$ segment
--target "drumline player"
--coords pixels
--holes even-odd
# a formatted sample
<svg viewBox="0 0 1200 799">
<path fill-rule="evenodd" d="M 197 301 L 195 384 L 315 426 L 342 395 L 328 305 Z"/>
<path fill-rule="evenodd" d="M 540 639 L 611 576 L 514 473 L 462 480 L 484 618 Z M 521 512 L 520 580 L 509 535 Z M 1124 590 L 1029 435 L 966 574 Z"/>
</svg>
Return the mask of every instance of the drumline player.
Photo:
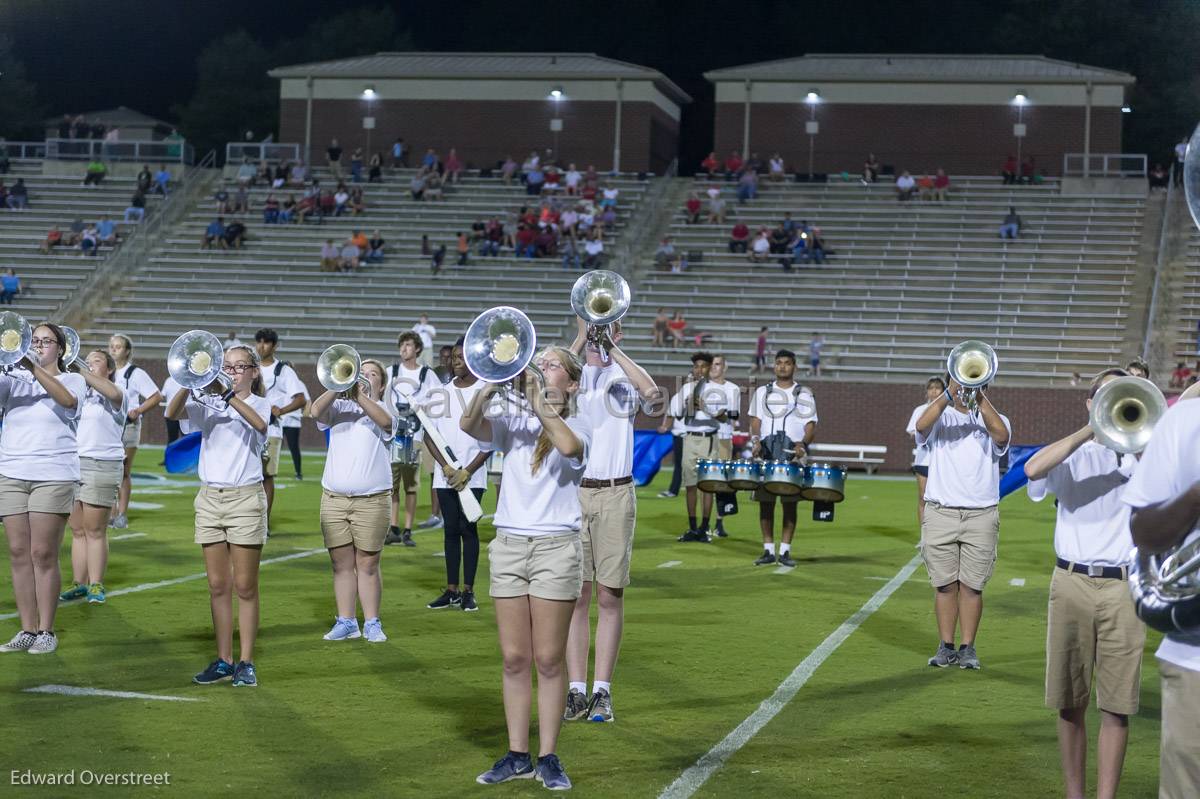
<svg viewBox="0 0 1200 799">
<path fill-rule="evenodd" d="M 917 499 L 918 523 L 923 522 L 924 512 L 924 495 L 929 472 L 929 449 L 927 444 L 915 445 L 915 450 L 912 471 L 916 477 L 917 488 L 918 492 Z M 905 431 L 916 440 L 916 423 L 925 409 L 936 397 L 944 392 L 946 387 L 942 377 L 934 376 L 927 380 L 925 386 L 926 401 L 913 410 Z"/>
<path fill-rule="evenodd" d="M 30 380 L 6 372 L 0 379 L 0 410 L 5 416 L 0 436 L 0 520 L 4 524 L 9 550 L 13 589 L 21 628 L 8 643 L 0 646 L 0 652 L 53 653 L 58 647 L 54 624 L 61 584 L 59 555 L 65 524 L 75 502 L 80 479 L 76 429 L 83 409 L 86 384 L 82 376 L 65 372 L 62 356 L 66 346 L 65 335 L 57 325 L 42 322 L 33 329 L 30 351 L 20 363 L 32 375 Z"/>
<path fill-rule="evenodd" d="M 785 460 L 795 463 L 803 463 L 809 446 L 815 436 L 818 419 L 815 399 L 811 390 L 795 381 L 796 361 L 795 352 L 780 348 L 774 358 L 775 381 L 757 388 L 749 406 L 751 445 L 755 454 L 767 460 Z M 759 505 L 759 522 L 765 552 L 754 561 L 755 565 L 768 565 L 778 562 L 781 566 L 794 567 L 796 563 L 789 553 L 797 524 L 797 504 L 800 496 L 778 496 L 759 486 L 751 495 Z M 777 559 L 774 544 L 774 509 L 777 498 L 782 508 L 781 540 Z"/>
<path fill-rule="evenodd" d="M 323 639 L 337 641 L 364 637 L 371 643 L 388 641 L 380 620 L 381 589 L 380 558 L 388 525 L 391 493 L 390 455 L 388 445 L 394 420 L 390 412 L 381 404 L 386 382 L 386 369 L 379 360 L 361 360 L 360 375 L 370 384 L 367 392 L 359 381 L 344 392 L 325 391 L 310 407 L 319 431 L 329 431 L 329 443 L 323 475 L 320 508 L 321 531 L 331 560 L 337 614 L 333 626 Z M 356 616 L 356 604 L 361 604 L 365 621 L 361 633 Z"/>
<path fill-rule="evenodd" d="M 68 522 L 72 531 L 71 549 L 73 585 L 59 596 L 62 602 L 86 597 L 89 603 L 102 604 L 107 600 L 103 580 L 108 558 L 107 526 L 112 507 L 117 503 L 125 455 L 123 437 L 128 407 L 127 395 L 112 381 L 115 376 L 115 361 L 107 351 L 95 350 L 86 357 L 87 368 L 79 372 L 87 385 L 77 431 L 77 443 L 80 462 L 81 485 Z"/>
<path fill-rule="evenodd" d="M 115 383 L 129 398 L 127 420 L 123 433 L 123 443 L 125 450 L 122 479 L 117 503 L 112 512 L 111 526 L 120 529 L 128 527 L 127 514 L 131 491 L 131 467 L 140 443 L 142 425 L 141 416 L 161 403 L 163 398 L 156 384 L 145 370 L 131 363 L 132 341 L 127 335 L 115 334 L 109 340 L 108 351 L 116 363 Z"/>
<path fill-rule="evenodd" d="M 195 542 L 201 545 L 205 563 L 218 659 L 192 679 L 203 686 L 231 680 L 234 687 L 253 687 L 258 684 L 253 655 L 259 621 L 258 571 L 262 548 L 267 538 L 267 500 L 263 483 L 263 448 L 266 442 L 271 405 L 265 394 L 256 352 L 245 345 L 225 350 L 222 371 L 232 384 L 227 391 L 215 380 L 202 391 L 179 391 L 169 402 L 166 415 L 177 420 L 187 419 L 202 434 L 198 470 L 201 485 L 195 500 Z M 232 662 L 233 592 L 237 591 L 240 653 L 236 665 Z"/>
<path fill-rule="evenodd" d="M 442 385 L 431 367 L 422 364 L 417 360 L 423 349 L 422 337 L 416 332 L 410 330 L 400 333 L 397 344 L 401 360 L 390 368 L 390 379 L 387 397 L 395 411 L 394 441 L 392 451 L 392 467 L 393 493 L 391 505 L 391 523 L 384 544 L 400 543 L 409 547 L 415 546 L 412 530 L 422 472 L 426 469 L 422 455 L 423 432 L 414 407 L 427 405 L 430 394 Z M 404 497 L 404 525 L 399 527 L 399 505 L 402 492 Z M 403 437 L 411 442 L 411 448 L 404 449 L 397 443 Z"/>
<path fill-rule="evenodd" d="M 714 398 L 706 390 L 713 359 L 710 353 L 702 351 L 693 354 L 691 377 L 671 399 L 668 411 L 659 428 L 659 432 L 665 432 L 672 427 L 675 420 L 681 420 L 683 424 L 682 483 L 685 491 L 689 528 L 677 539 L 682 542 L 711 542 L 708 527 L 713 505 L 713 494 L 698 491 L 697 465 L 700 460 L 713 459 L 716 454 L 716 436 L 721 422 L 728 418 L 723 408 L 714 414 L 709 402 Z M 699 522 L 696 513 L 698 493 L 704 493 L 701 501 L 703 514 Z"/>
<path fill-rule="evenodd" d="M 270 408 L 266 446 L 262 454 L 263 464 L 263 485 L 267 503 L 267 519 L 269 531 L 275 493 L 275 479 L 278 472 L 283 436 L 283 421 L 284 417 L 303 408 L 308 396 L 306 388 L 290 364 L 274 359 L 279 340 L 278 333 L 274 329 L 262 328 L 255 333 L 255 346 L 260 377 Z"/>
<path fill-rule="evenodd" d="M 722 354 L 716 353 L 713 357 L 713 363 L 710 373 L 710 390 L 721 392 L 719 407 L 725 408 L 725 419 L 719 426 L 717 436 L 717 459 L 724 461 L 733 460 L 733 441 L 734 427 L 740 415 L 742 388 L 725 378 L 727 371 L 727 358 Z M 714 494 L 714 498 L 717 520 L 715 534 L 723 539 L 729 535 L 722 524 L 727 511 L 736 510 L 736 492 Z"/>
</svg>

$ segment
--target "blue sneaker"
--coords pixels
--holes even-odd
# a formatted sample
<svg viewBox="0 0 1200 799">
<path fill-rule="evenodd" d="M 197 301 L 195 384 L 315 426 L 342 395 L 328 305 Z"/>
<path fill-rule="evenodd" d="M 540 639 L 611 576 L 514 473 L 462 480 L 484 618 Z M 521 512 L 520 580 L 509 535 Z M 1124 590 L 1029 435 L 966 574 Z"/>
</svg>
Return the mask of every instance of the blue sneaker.
<svg viewBox="0 0 1200 799">
<path fill-rule="evenodd" d="M 92 583 L 87 590 L 87 601 L 92 604 L 103 604 L 106 600 L 106 592 L 102 583 Z"/>
<path fill-rule="evenodd" d="M 200 685 L 210 685 L 225 681 L 230 680 L 234 677 L 234 666 L 228 662 L 218 658 L 203 671 L 193 677 L 193 682 Z"/>
<path fill-rule="evenodd" d="M 235 687 L 257 687 L 257 680 L 254 664 L 240 660 L 235 669 L 232 685 Z"/>
<path fill-rule="evenodd" d="M 527 779 L 534 776 L 534 768 L 532 760 L 528 754 L 519 756 L 509 752 L 494 764 L 491 769 L 477 776 L 476 781 L 481 784 L 498 784 L 514 779 Z"/>
<path fill-rule="evenodd" d="M 361 638 L 361 634 L 358 623 L 356 618 L 346 618 L 338 617 L 330 631 L 323 636 L 325 640 L 336 641 Z"/>
<path fill-rule="evenodd" d="M 546 788 L 550 790 L 570 790 L 572 785 L 555 753 L 539 757 L 536 769 L 536 779 Z"/>
</svg>

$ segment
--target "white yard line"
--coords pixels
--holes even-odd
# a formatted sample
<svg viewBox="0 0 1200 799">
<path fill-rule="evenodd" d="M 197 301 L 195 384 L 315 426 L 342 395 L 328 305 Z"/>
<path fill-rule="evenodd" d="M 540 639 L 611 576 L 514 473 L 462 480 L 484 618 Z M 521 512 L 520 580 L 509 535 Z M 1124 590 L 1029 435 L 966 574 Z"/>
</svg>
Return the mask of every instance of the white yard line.
<svg viewBox="0 0 1200 799">
<path fill-rule="evenodd" d="M 1009 583 L 1012 586 L 1019 587 L 1023 587 L 1025 584 L 1025 578 L 1012 578 Z"/>
<path fill-rule="evenodd" d="M 672 568 L 682 564 L 682 561 L 676 560 L 671 560 L 658 565 L 657 568 Z"/>
<path fill-rule="evenodd" d="M 62 685 L 49 684 L 23 689 L 23 692 L 52 694 L 68 696 L 93 696 L 128 699 L 168 701 L 177 702 L 198 702 L 204 700 L 197 698 L 192 698 L 100 689 Z"/>
<path fill-rule="evenodd" d="M 129 533 L 113 536 L 109 536 L 108 541 L 118 541 L 144 537 L 148 535 L 143 532 L 131 532 Z"/>
<path fill-rule="evenodd" d="M 844 622 L 807 656 L 761 705 L 721 741 L 681 774 L 659 794 L 659 799 L 685 799 L 691 796 L 738 751 L 788 704 L 822 664 L 909 578 L 921 563 L 921 557 L 917 554 L 904 566 L 857 611 Z"/>
</svg>

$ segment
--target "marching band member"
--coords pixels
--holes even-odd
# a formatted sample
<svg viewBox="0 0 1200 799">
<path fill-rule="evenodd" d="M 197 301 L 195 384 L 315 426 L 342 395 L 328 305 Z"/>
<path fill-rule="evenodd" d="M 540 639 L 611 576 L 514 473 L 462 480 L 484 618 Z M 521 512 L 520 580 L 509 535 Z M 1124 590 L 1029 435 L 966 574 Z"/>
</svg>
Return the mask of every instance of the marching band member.
<svg viewBox="0 0 1200 799">
<path fill-rule="evenodd" d="M 252 658 L 259 620 L 258 570 L 261 551 L 267 537 L 267 501 L 263 485 L 262 453 L 272 406 L 265 396 L 256 353 L 246 345 L 225 350 L 222 370 L 233 386 L 226 391 L 216 380 L 202 392 L 180 391 L 169 401 L 166 416 L 178 420 L 186 418 L 202 435 L 198 469 L 201 486 L 195 500 L 195 542 L 202 545 L 210 593 L 210 600 L 218 657 L 204 671 L 194 676 L 193 681 L 204 686 L 232 679 L 233 686 L 257 686 L 257 677 Z M 240 654 L 236 666 L 232 662 L 233 590 L 238 595 Z"/>
<path fill-rule="evenodd" d="M 720 407 L 725 408 L 726 416 L 718 428 L 717 441 L 717 459 L 725 461 L 733 460 L 733 439 L 735 422 L 740 415 L 741 401 L 741 387 L 725 379 L 727 371 L 727 358 L 721 354 L 715 354 L 710 372 L 709 391 L 720 393 Z M 718 537 L 725 538 L 728 534 L 723 525 L 725 515 L 736 512 L 736 492 L 714 494 L 717 518 L 715 532 Z"/>
<path fill-rule="evenodd" d="M 80 478 L 76 431 L 83 408 L 86 385 L 82 376 L 65 372 L 62 356 L 67 342 L 60 327 L 45 322 L 33 329 L 31 349 L 21 363 L 33 374 L 30 382 L 11 375 L 0 377 L 0 408 L 5 416 L 0 438 L 0 517 L 7 534 L 14 595 L 22 629 L 0 651 L 50 654 L 58 648 L 53 628 L 61 584 L 59 553 L 65 524 L 74 504 Z"/>
<path fill-rule="evenodd" d="M 957 663 L 963 669 L 981 668 L 974 644 L 983 608 L 982 593 L 994 570 L 999 530 L 999 460 L 1007 452 L 1011 437 L 1010 421 L 996 410 L 982 389 L 978 391 L 978 409 L 968 408 L 961 385 L 948 377 L 948 388 L 927 406 L 915 424 L 917 446 L 928 445 L 930 454 L 920 549 L 935 593 L 935 610 L 941 645 L 928 665 L 943 668 Z M 961 646 L 954 650 L 955 627 L 961 628 Z"/>
<path fill-rule="evenodd" d="M 752 449 L 758 456 L 768 460 L 802 461 L 814 437 L 818 420 L 815 399 L 808 388 L 795 382 L 796 356 L 791 350 L 781 349 L 776 354 L 774 361 L 775 380 L 770 384 L 758 387 L 750 403 L 749 412 Z M 754 491 L 753 498 L 759 505 L 759 522 L 763 540 L 764 552 L 754 563 L 759 566 L 778 562 L 781 566 L 794 567 L 797 563 L 789 556 L 797 522 L 797 505 L 799 497 L 778 496 L 761 487 Z M 774 511 L 776 498 L 782 507 L 782 539 L 777 560 L 774 543 Z"/>
<path fill-rule="evenodd" d="M 275 478 L 278 472 L 283 436 L 283 421 L 286 416 L 302 409 L 307 399 L 307 390 L 290 364 L 274 359 L 279 340 L 276 330 L 263 328 L 255 333 L 255 348 L 258 359 L 260 377 L 266 397 L 270 404 L 269 425 L 266 447 L 262 455 L 263 463 L 263 485 L 267 501 L 267 518 L 269 527 L 275 492 Z"/>
<path fill-rule="evenodd" d="M 587 325 L 578 317 L 579 332 L 571 351 L 585 354 L 578 405 L 580 414 L 591 424 L 593 444 L 580 485 L 582 563 L 583 585 L 573 613 L 567 650 L 569 684 L 564 719 L 569 721 L 584 718 L 605 722 L 613 721 L 611 682 L 623 632 L 623 594 L 630 581 L 630 564 L 636 524 L 636 493 L 632 475 L 634 423 L 638 410 L 659 397 L 660 390 L 648 373 L 617 346 L 623 338 L 619 322 L 612 323 L 612 335 L 603 345 L 609 354 L 606 358 L 595 342 L 587 340 Z M 594 591 L 598 606 L 593 687 L 589 696 L 586 681 L 590 640 L 590 602 Z"/>
<path fill-rule="evenodd" d="M 591 429 L 585 417 L 567 416 L 581 377 L 581 363 L 567 348 L 549 347 L 535 358 L 537 370 L 525 370 L 526 399 L 521 406 L 490 418 L 483 412 L 500 387 L 491 383 L 477 394 L 461 420 L 462 430 L 505 454 L 495 522 L 496 536 L 489 546 L 490 594 L 494 602 L 503 661 L 503 690 L 509 751 L 476 780 L 485 785 L 533 775 L 549 789 L 569 789 L 571 784 L 555 752 L 567 690 L 564 657 L 571 617 L 582 586 L 581 512 L 578 491 L 591 441 Z M 537 667 L 539 754 L 535 768 L 529 749 L 531 666 Z"/>
<path fill-rule="evenodd" d="M 128 336 L 118 334 L 110 337 L 107 350 L 116 363 L 115 383 L 128 397 L 128 423 L 124 426 L 123 437 L 125 452 L 122 478 L 117 505 L 113 508 L 112 527 L 120 529 L 128 527 L 127 514 L 131 491 L 131 467 L 140 443 L 142 424 L 141 418 L 147 411 L 158 406 L 164 398 L 153 380 L 145 370 L 131 363 L 132 343 Z"/>
<path fill-rule="evenodd" d="M 397 343 L 401 360 L 391 367 L 387 398 L 396 412 L 396 425 L 393 431 L 397 443 L 393 444 L 392 459 L 393 491 L 391 510 L 391 522 L 385 544 L 399 543 L 411 547 L 416 545 L 411 532 L 415 513 L 421 473 L 424 469 L 421 456 L 423 433 L 414 408 L 428 402 L 428 395 L 442 385 L 432 368 L 417 361 L 424 347 L 421 336 L 410 329 L 400 334 Z M 404 526 L 399 526 L 399 507 L 401 492 L 404 496 Z M 400 441 L 411 442 L 411 449 L 399 445 Z"/>
<path fill-rule="evenodd" d="M 1117 795 L 1129 730 L 1129 717 L 1138 712 L 1141 662 L 1146 631 L 1137 616 L 1127 580 L 1129 553 L 1133 544 L 1129 530 L 1129 509 L 1120 496 L 1138 461 L 1132 457 L 1124 457 L 1094 440 L 1089 424 L 1038 451 L 1024 465 L 1030 500 L 1041 501 L 1051 492 L 1058 498 L 1054 539 L 1056 562 L 1049 593 L 1045 692 L 1046 705 L 1058 711 L 1058 738 L 1067 797 L 1085 797 L 1085 763 L 1088 744 L 1085 720 L 1094 671 L 1101 722 L 1098 747 L 1097 798 L 1112 799 Z M 1127 374 L 1123 369 L 1108 369 L 1093 379 L 1087 401 L 1089 413 L 1095 393 L 1108 381 Z"/>
<path fill-rule="evenodd" d="M 924 518 L 924 495 L 929 472 L 929 450 L 927 445 L 916 445 L 912 470 L 916 477 L 918 492 L 918 519 L 919 525 Z M 935 376 L 928 379 L 925 386 L 926 401 L 913 410 L 905 432 L 916 438 L 916 423 L 925 409 L 936 397 L 944 392 L 946 388 L 945 384 L 941 377 Z"/>
<path fill-rule="evenodd" d="M 368 393 L 359 381 L 346 392 L 344 397 L 333 391 L 326 391 L 312 404 L 311 413 L 320 431 L 329 430 L 329 444 L 322 482 L 320 513 L 321 528 L 332 563 L 337 614 L 333 628 L 324 636 L 325 640 L 343 640 L 361 637 L 355 610 L 356 601 L 362 605 L 364 624 L 361 634 L 371 643 L 387 641 L 379 617 L 381 594 L 380 558 L 387 529 L 391 490 L 389 443 L 394 418 L 381 403 L 386 380 L 386 369 L 378 360 L 362 360 L 359 374 L 371 384 Z"/>
<path fill-rule="evenodd" d="M 708 527 L 713 501 L 713 495 L 704 491 L 702 502 L 703 516 L 700 524 L 697 519 L 697 465 L 699 460 L 714 458 L 717 452 L 716 439 L 720 424 L 726 417 L 725 411 L 716 412 L 709 404 L 712 398 L 706 388 L 714 356 L 707 352 L 695 352 L 691 358 L 693 364 L 691 378 L 671 399 L 668 412 L 658 430 L 665 433 L 676 420 L 682 420 L 684 425 L 682 467 L 689 527 L 677 540 L 684 542 L 710 542 Z"/>
<path fill-rule="evenodd" d="M 116 504 L 122 477 L 122 465 L 125 455 L 122 437 L 127 414 L 127 395 L 112 382 L 116 371 L 115 361 L 107 351 L 95 350 L 86 357 L 87 368 L 80 372 L 87 385 L 77 433 L 77 440 L 82 483 L 69 520 L 72 533 L 72 556 L 73 586 L 59 596 L 64 601 L 86 597 L 89 603 L 100 604 L 106 600 L 103 578 L 108 558 L 107 525 L 111 509 Z"/>
<path fill-rule="evenodd" d="M 452 381 L 439 390 L 447 405 L 440 413 L 430 408 L 431 420 L 462 466 L 458 470 L 447 464 L 441 454 L 427 437 L 425 444 L 438 466 L 433 475 L 433 483 L 442 509 L 447 583 L 446 590 L 426 607 L 434 610 L 453 606 L 467 612 L 478 611 L 474 587 L 480 548 L 477 522 L 467 522 L 458 493 L 460 488 L 468 487 L 479 501 L 487 488 L 487 460 L 491 453 L 490 443 L 482 444 L 461 429 L 461 419 L 474 397 L 484 386 L 467 368 L 461 339 L 452 347 L 451 359 Z M 460 562 L 463 580 L 459 582 Z"/>
</svg>

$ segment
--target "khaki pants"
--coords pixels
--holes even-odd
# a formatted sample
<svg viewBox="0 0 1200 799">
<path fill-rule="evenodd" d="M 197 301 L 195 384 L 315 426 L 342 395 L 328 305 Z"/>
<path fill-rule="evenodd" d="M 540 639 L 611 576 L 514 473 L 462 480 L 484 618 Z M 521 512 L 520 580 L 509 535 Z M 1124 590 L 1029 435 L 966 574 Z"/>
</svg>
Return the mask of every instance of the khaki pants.
<svg viewBox="0 0 1200 799">
<path fill-rule="evenodd" d="M 1185 669 L 1160 659 L 1162 723 L 1161 733 L 1160 776 L 1159 799 L 1194 799 L 1200 795 L 1200 672 Z"/>
<path fill-rule="evenodd" d="M 581 535 L 583 560 L 582 569 L 584 580 L 597 582 L 607 587 L 616 589 L 628 586 L 630 581 L 630 565 L 636 520 L 636 500 L 634 484 L 595 488 L 581 488 L 579 492 L 582 518 Z"/>
<path fill-rule="evenodd" d="M 933 587 L 937 588 L 957 581 L 977 591 L 982 591 L 992 575 L 997 554 L 999 525 L 997 506 L 975 509 L 951 508 L 927 500 L 923 517 L 920 549 Z"/>
</svg>

